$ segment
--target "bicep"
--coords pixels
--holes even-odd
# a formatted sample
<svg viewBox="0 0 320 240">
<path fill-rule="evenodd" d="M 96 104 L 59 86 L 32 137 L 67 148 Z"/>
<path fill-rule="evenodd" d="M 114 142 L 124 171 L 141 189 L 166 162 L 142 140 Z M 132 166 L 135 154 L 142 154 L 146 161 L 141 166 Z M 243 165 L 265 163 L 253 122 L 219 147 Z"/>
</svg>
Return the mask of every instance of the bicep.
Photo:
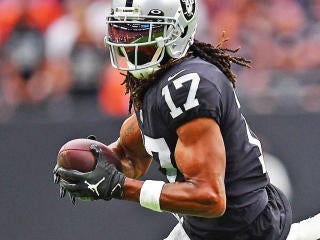
<svg viewBox="0 0 320 240">
<path fill-rule="evenodd" d="M 198 118 L 184 124 L 177 129 L 178 139 L 175 150 L 175 158 L 176 164 L 186 181 L 170 184 L 166 184 L 163 188 L 161 194 L 161 206 L 164 210 L 203 217 L 219 217 L 225 212 L 226 206 L 226 199 L 224 181 L 226 160 L 224 145 L 218 124 L 212 118 Z"/>
<path fill-rule="evenodd" d="M 111 146 L 116 153 L 121 159 L 123 170 L 126 176 L 133 178 L 138 178 L 142 176 L 146 172 L 150 165 L 152 158 L 147 152 L 144 147 L 142 138 L 138 123 L 135 114 L 126 119 L 122 126 L 120 130 L 120 136 L 118 140 L 113 144 Z"/>
<path fill-rule="evenodd" d="M 224 181 L 226 161 L 226 157 L 224 144 L 219 125 L 212 118 L 200 118 L 191 121 L 178 128 L 177 133 L 179 138 L 176 146 L 175 155 L 177 166 L 184 176 L 185 180 L 201 187 L 207 188 L 219 194 L 224 194 Z"/>
</svg>

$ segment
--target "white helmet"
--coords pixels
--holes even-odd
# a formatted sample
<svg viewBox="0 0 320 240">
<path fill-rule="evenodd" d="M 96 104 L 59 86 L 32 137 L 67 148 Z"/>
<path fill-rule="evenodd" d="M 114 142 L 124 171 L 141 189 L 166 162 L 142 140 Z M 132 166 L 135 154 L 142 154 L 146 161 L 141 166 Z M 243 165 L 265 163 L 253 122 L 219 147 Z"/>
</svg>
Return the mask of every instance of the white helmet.
<svg viewBox="0 0 320 240">
<path fill-rule="evenodd" d="M 113 0 L 110 14 L 107 18 L 107 33 L 105 37 L 105 45 L 110 47 L 111 64 L 120 70 L 124 70 L 143 75 L 148 74 L 158 68 L 164 56 L 165 52 L 172 58 L 180 58 L 184 56 L 193 42 L 198 20 L 198 11 L 197 0 Z M 148 51 L 148 58 L 143 52 Z"/>
</svg>

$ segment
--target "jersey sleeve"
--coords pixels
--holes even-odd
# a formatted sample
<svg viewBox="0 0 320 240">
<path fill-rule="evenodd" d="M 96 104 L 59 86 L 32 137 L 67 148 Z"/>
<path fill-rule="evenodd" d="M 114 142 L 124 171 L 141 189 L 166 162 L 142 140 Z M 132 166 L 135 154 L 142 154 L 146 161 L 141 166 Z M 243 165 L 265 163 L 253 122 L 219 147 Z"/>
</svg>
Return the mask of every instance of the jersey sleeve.
<svg viewBox="0 0 320 240">
<path fill-rule="evenodd" d="M 199 117 L 211 117 L 220 125 L 222 108 L 221 93 L 215 83 L 211 80 L 196 73 L 188 73 L 180 77 L 167 82 L 167 85 L 162 88 L 161 96 L 159 106 L 163 119 L 168 126 L 175 129 L 187 122 Z"/>
</svg>

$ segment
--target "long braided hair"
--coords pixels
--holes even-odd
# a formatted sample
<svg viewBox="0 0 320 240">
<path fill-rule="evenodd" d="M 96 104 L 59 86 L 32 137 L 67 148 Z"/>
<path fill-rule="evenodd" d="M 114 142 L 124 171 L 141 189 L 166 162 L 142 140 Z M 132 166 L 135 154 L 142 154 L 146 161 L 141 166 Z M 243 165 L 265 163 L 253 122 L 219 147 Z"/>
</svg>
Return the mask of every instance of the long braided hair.
<svg viewBox="0 0 320 240">
<path fill-rule="evenodd" d="M 135 77 L 129 72 L 124 76 L 126 77 L 122 84 L 124 84 L 126 88 L 126 94 L 130 94 L 129 107 L 129 112 L 130 114 L 133 106 L 137 109 L 141 108 L 144 95 L 151 85 L 155 83 L 161 74 L 173 66 L 178 64 L 190 55 L 197 56 L 211 63 L 219 68 L 227 77 L 235 88 L 236 79 L 236 75 L 232 72 L 231 67 L 232 63 L 245 67 L 250 68 L 251 61 L 246 59 L 242 57 L 234 56 L 234 54 L 238 52 L 240 48 L 234 49 L 222 48 L 223 44 L 228 41 L 223 34 L 222 38 L 216 46 L 206 43 L 195 40 L 192 46 L 190 46 L 189 50 L 185 57 L 178 59 L 171 59 L 161 66 L 162 67 L 147 79 L 139 79 Z"/>
</svg>

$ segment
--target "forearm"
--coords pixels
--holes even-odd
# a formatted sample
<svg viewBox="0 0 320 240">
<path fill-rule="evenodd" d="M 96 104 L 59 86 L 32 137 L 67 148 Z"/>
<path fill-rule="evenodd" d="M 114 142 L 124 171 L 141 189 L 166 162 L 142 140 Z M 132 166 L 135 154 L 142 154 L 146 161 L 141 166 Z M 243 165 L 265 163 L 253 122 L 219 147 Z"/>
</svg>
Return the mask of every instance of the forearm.
<svg viewBox="0 0 320 240">
<path fill-rule="evenodd" d="M 174 183 L 168 183 L 163 186 L 160 197 L 160 206 L 161 210 L 166 211 L 172 212 L 203 217 L 218 217 L 222 215 L 225 203 L 224 193 L 220 193 L 212 194 L 212 191 L 206 190 L 206 186 L 198 186 L 190 182 L 179 182 Z M 129 201 L 140 202 L 140 192 L 144 182 L 134 179 L 126 178 L 124 189 L 124 199 Z"/>
<path fill-rule="evenodd" d="M 121 146 L 120 141 L 120 139 L 117 139 L 117 140 L 109 145 L 109 146 L 112 150 L 117 156 L 121 162 L 122 170 L 126 177 L 133 178 L 137 178 L 137 170 L 136 170 L 132 160 L 127 157 L 124 150 Z"/>
<path fill-rule="evenodd" d="M 143 142 L 139 126 L 135 115 L 131 115 L 128 119 L 125 120 L 120 130 L 120 135 L 118 139 L 113 143 L 109 145 L 116 154 L 120 159 L 123 169 L 123 173 L 128 177 L 136 179 L 144 175 L 148 169 L 152 161 L 152 157 L 147 153 L 145 148 Z"/>
<path fill-rule="evenodd" d="M 127 177 L 135 179 L 139 178 L 145 174 L 145 173 L 149 167 L 152 160 L 152 157 L 147 154 L 146 153 L 141 151 L 133 152 L 128 149 L 119 138 L 114 142 L 109 145 L 113 152 L 117 155 L 121 162 L 122 167 L 122 171 Z"/>
</svg>

